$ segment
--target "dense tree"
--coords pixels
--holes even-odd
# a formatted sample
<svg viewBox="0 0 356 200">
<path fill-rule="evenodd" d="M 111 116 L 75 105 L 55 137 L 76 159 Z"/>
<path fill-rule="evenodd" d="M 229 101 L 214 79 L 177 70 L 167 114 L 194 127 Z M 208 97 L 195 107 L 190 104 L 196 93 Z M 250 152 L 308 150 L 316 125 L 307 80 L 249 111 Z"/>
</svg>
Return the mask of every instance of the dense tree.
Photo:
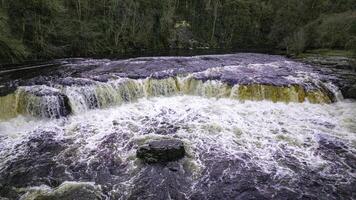
<svg viewBox="0 0 356 200">
<path fill-rule="evenodd" d="M 25 47 L 22 42 L 12 37 L 10 29 L 8 23 L 8 19 L 7 14 L 4 9 L 0 9 L 0 58 L 2 58 L 12 62 L 19 61 L 23 60 L 24 58 L 27 54 Z"/>
<path fill-rule="evenodd" d="M 288 54 L 297 54 L 311 48 L 344 48 L 355 49 L 356 35 L 356 0 L 193 0 L 89 0 L 0 0 L 0 62 L 18 62 L 24 59 L 34 59 L 76 56 L 103 56 L 114 55 L 143 50 L 163 50 L 171 48 L 193 48 L 254 49 L 286 50 Z"/>
</svg>

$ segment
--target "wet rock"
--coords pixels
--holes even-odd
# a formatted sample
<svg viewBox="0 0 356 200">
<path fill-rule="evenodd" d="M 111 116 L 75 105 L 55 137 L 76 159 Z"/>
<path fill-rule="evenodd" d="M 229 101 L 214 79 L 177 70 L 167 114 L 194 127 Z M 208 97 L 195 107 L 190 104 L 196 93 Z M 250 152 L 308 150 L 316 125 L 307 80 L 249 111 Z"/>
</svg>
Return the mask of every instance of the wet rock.
<svg viewBox="0 0 356 200">
<path fill-rule="evenodd" d="M 353 85 L 346 87 L 342 89 L 342 91 L 344 98 L 349 99 L 356 99 L 356 85 Z"/>
<path fill-rule="evenodd" d="M 118 182 L 119 179 L 124 177 L 123 176 L 127 168 L 127 164 L 123 162 L 122 162 L 121 158 L 117 156 L 118 152 L 116 151 L 111 150 L 107 149 L 104 149 L 97 153 L 96 158 L 90 161 L 89 165 L 86 171 L 88 173 L 88 177 L 91 177 L 90 181 L 94 180 L 97 183 L 103 185 L 113 185 Z"/>
<path fill-rule="evenodd" d="M 24 152 L 15 158 L 8 161 L 0 172 L 0 183 L 5 187 L 25 187 L 44 184 L 52 186 L 57 186 L 67 178 L 68 178 L 64 170 L 60 170 L 60 164 L 56 162 L 53 158 L 61 152 L 69 142 L 64 140 L 57 140 L 54 132 L 44 132 L 36 136 L 31 137 L 29 140 L 22 143 L 14 148 L 14 153 L 19 152 Z M 1 189 L 0 191 L 0 196 L 3 196 Z"/>
<path fill-rule="evenodd" d="M 27 112 L 32 115 L 37 116 L 51 118 L 58 118 L 67 116 L 71 114 L 72 110 L 70 105 L 69 98 L 58 90 L 57 89 L 45 86 L 33 86 L 29 87 L 25 87 L 22 97 L 23 96 L 21 100 L 23 104 L 27 104 Z M 29 100 L 31 96 L 37 98 L 37 101 Z"/>
<path fill-rule="evenodd" d="M 319 146 L 316 150 L 316 151 L 321 157 L 330 162 L 330 171 L 331 169 L 334 173 L 338 172 L 336 173 L 342 174 L 346 172 L 350 169 L 355 169 L 356 165 L 356 159 L 355 152 L 347 146 L 344 142 L 345 141 L 341 141 L 336 138 L 326 136 L 322 135 L 319 135 L 318 142 Z"/>
<path fill-rule="evenodd" d="M 350 70 L 356 69 L 354 67 L 354 59 L 349 58 L 341 56 L 311 56 L 313 57 L 309 57 L 302 59 L 305 61 L 309 63 L 318 65 L 329 66 L 336 68 Z"/>
<path fill-rule="evenodd" d="M 120 123 L 116 120 L 113 120 L 112 122 L 114 126 L 118 126 L 119 124 Z"/>
<path fill-rule="evenodd" d="M 297 192 L 291 190 L 287 188 L 280 188 L 282 189 L 277 189 L 279 190 L 275 192 L 274 199 L 282 199 L 280 200 L 285 199 L 314 199 L 312 198 L 305 197 L 301 198 L 302 195 Z"/>
<path fill-rule="evenodd" d="M 67 182 L 65 182 L 57 188 L 53 190 L 46 188 L 47 189 L 42 189 L 42 191 L 34 190 L 29 192 L 24 195 L 21 199 L 44 200 L 98 200 L 105 199 L 105 198 L 97 187 L 89 183 Z"/>
<path fill-rule="evenodd" d="M 97 149 L 90 151 L 90 159 L 83 158 L 83 154 L 77 149 L 73 149 L 69 148 L 65 150 L 70 154 L 61 158 L 61 162 L 66 162 L 67 166 L 66 169 L 66 173 L 72 177 L 74 181 L 93 182 L 101 186 L 102 191 L 106 194 L 110 192 L 119 183 L 125 182 L 128 177 L 127 169 L 128 171 L 128 163 L 123 162 L 119 156 L 121 152 L 117 148 L 120 140 L 124 140 L 119 135 L 115 133 L 107 136 L 101 141 Z M 118 199 L 118 197 L 116 198 L 117 193 L 114 193 L 115 197 L 109 199 Z M 68 152 L 77 152 L 72 155 Z M 80 148 L 79 146 L 74 148 Z"/>
<path fill-rule="evenodd" d="M 338 140 L 337 139 L 337 138 L 330 137 L 323 135 L 319 135 L 318 141 L 319 147 L 318 149 L 323 152 L 327 155 L 332 156 L 329 154 L 333 153 L 332 154 L 342 155 L 347 152 L 348 152 L 348 147 L 342 142 Z"/>
<path fill-rule="evenodd" d="M 19 195 L 16 191 L 15 188 L 9 187 L 10 186 L 5 186 L 0 183 L 0 200 L 6 200 L 15 199 L 19 199 Z"/>
<path fill-rule="evenodd" d="M 144 162 L 149 163 L 161 163 L 179 160 L 179 159 L 183 158 L 185 154 L 185 150 L 183 142 L 179 140 L 175 139 L 165 139 L 161 140 L 157 140 L 149 142 L 147 144 L 140 146 L 138 150 L 137 151 L 137 157 L 143 160 Z"/>
<path fill-rule="evenodd" d="M 142 123 L 146 125 L 140 130 L 140 133 L 145 135 L 148 134 L 169 135 L 171 135 L 176 134 L 179 129 L 181 129 L 181 126 L 179 121 L 172 121 L 171 115 L 175 115 L 177 113 L 171 109 L 162 109 L 160 113 L 152 117 L 150 117 L 146 116 L 142 121 Z M 165 120 L 157 120 L 160 119 L 162 118 Z"/>
<path fill-rule="evenodd" d="M 348 99 L 356 99 L 356 84 L 355 80 L 356 75 L 355 70 L 356 70 L 355 59 L 343 57 L 328 56 L 324 57 L 321 56 L 317 57 L 311 56 L 313 57 L 308 57 L 301 60 L 302 61 L 313 65 L 315 71 L 319 74 L 320 80 L 327 82 L 331 82 L 335 85 L 339 87 L 344 97 Z"/>
<path fill-rule="evenodd" d="M 106 74 L 102 75 L 100 75 L 91 77 L 92 80 L 100 82 L 107 82 L 111 79 L 116 78 L 118 78 L 112 75 Z"/>
<path fill-rule="evenodd" d="M 180 128 L 181 127 L 172 124 L 168 122 L 159 122 L 154 120 L 147 123 L 147 127 L 141 130 L 142 134 L 152 134 L 152 133 L 160 135 L 172 135 L 176 133 Z"/>
<path fill-rule="evenodd" d="M 182 200 L 189 199 L 186 195 L 189 190 L 191 186 L 190 180 L 191 174 L 187 171 L 183 169 L 182 165 L 176 162 L 172 162 L 166 166 L 160 165 L 149 165 L 143 168 L 138 177 L 134 181 L 132 191 L 127 199 L 131 200 L 142 199 L 148 200 L 165 199 L 169 199 Z M 174 168 L 175 170 L 171 170 Z"/>
<path fill-rule="evenodd" d="M 60 91 L 54 88 L 49 87 L 45 86 L 37 85 L 38 86 L 24 87 L 24 90 L 28 93 L 38 97 L 51 96 L 57 96 L 63 94 Z"/>
<path fill-rule="evenodd" d="M 14 92 L 15 92 L 16 88 L 17 87 L 13 87 L 5 86 L 0 85 L 0 97 L 5 96 Z"/>
<path fill-rule="evenodd" d="M 49 112 L 45 112 L 45 116 L 43 117 L 51 118 L 55 118 L 66 117 L 72 113 L 72 109 L 70 105 L 69 99 L 66 95 L 62 94 L 60 94 L 57 96 L 58 102 L 58 108 L 56 111 L 52 112 L 54 111 L 50 111 L 54 109 L 51 107 L 50 106 L 52 105 L 47 105 L 49 106 L 46 110 Z"/>
<path fill-rule="evenodd" d="M 81 78 L 77 78 L 67 77 L 69 78 L 64 78 L 59 80 L 58 83 L 65 86 L 83 86 L 96 84 L 94 83 L 96 82 L 88 79 Z"/>
<path fill-rule="evenodd" d="M 262 191 L 257 188 L 263 188 L 260 186 L 267 186 L 273 183 L 270 175 L 263 173 L 261 169 L 251 163 L 238 159 L 232 159 L 228 158 L 222 159 L 216 158 L 204 163 L 207 167 L 203 172 L 203 176 L 197 180 L 197 184 L 195 186 L 195 190 L 190 198 L 195 200 L 204 199 L 230 199 L 243 200 L 247 199 L 250 200 L 255 199 L 257 200 L 272 199 L 270 195 L 267 195 Z M 205 178 L 207 174 L 210 178 Z"/>
<path fill-rule="evenodd" d="M 300 77 L 299 71 L 309 74 L 310 80 L 315 78 L 310 72 L 322 73 L 320 69 L 314 69 L 310 66 L 299 62 L 294 62 L 283 57 L 277 56 L 258 54 L 246 54 L 215 55 L 209 56 L 181 57 L 167 57 L 139 58 L 113 61 L 107 60 L 84 59 L 74 60 L 69 59 L 62 60 L 58 63 L 61 67 L 50 69 L 54 70 L 49 74 L 44 71 L 32 79 L 33 81 L 26 80 L 20 85 L 60 85 L 66 87 L 70 87 L 74 86 L 80 88 L 97 85 L 99 82 L 104 83 L 117 76 L 135 79 L 144 79 L 150 77 L 157 79 L 169 78 L 178 75 L 185 75 L 194 73 L 195 79 L 203 81 L 212 80 L 220 81 L 230 86 L 238 85 L 252 85 L 250 84 L 284 87 L 291 85 L 299 85 L 304 88 L 309 87 L 313 87 L 310 89 L 318 89 L 317 85 L 306 81 L 298 82 L 304 77 Z M 99 101 L 94 94 L 88 94 L 87 91 L 78 91 L 84 95 L 90 109 L 97 108 L 101 106 Z M 329 82 L 329 80 L 334 78 L 336 73 L 328 71 L 325 75 L 325 82 Z M 337 62 L 344 62 L 342 59 L 336 58 Z M 17 82 L 20 80 L 14 80 L 10 82 Z"/>
</svg>

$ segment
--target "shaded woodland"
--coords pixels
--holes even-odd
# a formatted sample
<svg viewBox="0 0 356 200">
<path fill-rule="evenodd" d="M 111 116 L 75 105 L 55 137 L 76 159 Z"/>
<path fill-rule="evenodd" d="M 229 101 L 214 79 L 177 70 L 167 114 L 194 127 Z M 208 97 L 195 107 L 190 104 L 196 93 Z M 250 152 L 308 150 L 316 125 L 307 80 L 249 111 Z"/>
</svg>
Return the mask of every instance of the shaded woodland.
<svg viewBox="0 0 356 200">
<path fill-rule="evenodd" d="M 308 49 L 316 49 L 320 48 L 356 50 L 356 0 L 193 0 L 63 0 L 0 0 L 0 60 L 4 63 L 14 63 L 26 60 L 47 59 L 64 57 L 107 56 L 147 50 L 190 49 L 267 49 L 272 51 L 276 50 L 295 55 L 303 52 Z"/>
</svg>

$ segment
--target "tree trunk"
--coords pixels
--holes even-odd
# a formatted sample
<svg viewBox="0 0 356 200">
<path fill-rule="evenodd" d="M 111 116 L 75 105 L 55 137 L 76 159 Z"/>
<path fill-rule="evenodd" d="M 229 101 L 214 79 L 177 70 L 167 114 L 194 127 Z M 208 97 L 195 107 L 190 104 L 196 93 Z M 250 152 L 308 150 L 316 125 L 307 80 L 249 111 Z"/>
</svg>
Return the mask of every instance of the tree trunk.
<svg viewBox="0 0 356 200">
<path fill-rule="evenodd" d="M 218 13 L 218 3 L 220 2 L 216 1 L 215 0 L 214 9 L 214 18 L 212 32 L 210 41 L 213 42 L 215 33 L 216 25 L 217 18 L 218 16 L 217 17 Z"/>
</svg>

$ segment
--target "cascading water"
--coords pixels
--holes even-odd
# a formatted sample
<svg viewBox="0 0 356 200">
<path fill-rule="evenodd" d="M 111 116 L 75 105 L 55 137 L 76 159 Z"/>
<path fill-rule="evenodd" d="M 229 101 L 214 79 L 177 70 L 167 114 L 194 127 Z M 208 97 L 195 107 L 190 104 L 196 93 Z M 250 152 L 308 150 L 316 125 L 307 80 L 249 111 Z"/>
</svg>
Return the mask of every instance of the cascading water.
<svg viewBox="0 0 356 200">
<path fill-rule="evenodd" d="M 354 199 L 355 195 L 353 187 L 356 183 L 355 171 L 356 165 L 356 105 L 354 101 L 344 100 L 338 88 L 333 82 L 300 63 L 290 61 L 281 57 L 255 54 L 238 54 L 187 58 L 141 58 L 122 61 L 92 60 L 62 65 L 77 72 L 83 62 L 88 69 L 81 72 L 80 76 L 61 77 L 35 83 L 19 85 L 16 90 L 0 97 L 0 197 L 28 200 L 39 199 L 251 199 Z M 183 159 L 165 164 L 145 164 L 135 157 L 137 148 L 148 141 L 173 137 L 184 142 L 187 154 Z M 163 66 L 159 70 L 154 66 Z"/>
<path fill-rule="evenodd" d="M 58 118 L 62 116 L 67 116 L 70 112 L 70 108 L 68 105 L 68 97 L 59 92 L 57 89 L 49 87 L 42 85 L 44 86 L 33 86 L 31 87 L 27 86 L 18 88 L 18 90 L 13 93 L 0 98 L 1 110 L 0 119 L 5 119 L 17 116 L 18 114 L 36 116 L 48 118 Z"/>
<path fill-rule="evenodd" d="M 33 116 L 42 117 L 57 118 L 60 116 L 66 116 L 68 112 L 72 111 L 77 114 L 93 109 L 100 108 L 105 108 L 111 106 L 120 105 L 125 102 L 132 102 L 144 97 L 147 98 L 161 96 L 184 95 L 189 95 L 220 98 L 230 98 L 243 101 L 246 100 L 254 100 L 258 101 L 265 100 L 269 100 L 275 102 L 303 102 L 307 101 L 313 103 L 331 103 L 334 99 L 341 98 L 335 85 L 329 84 L 334 90 L 328 90 L 326 93 L 324 88 L 319 88 L 308 91 L 300 85 L 294 85 L 278 86 L 262 84 L 231 85 L 217 80 L 209 80 L 205 81 L 197 79 L 192 75 L 185 77 L 173 77 L 162 79 L 147 78 L 138 80 L 123 78 L 118 78 L 104 83 L 100 82 L 92 82 L 89 85 L 57 86 L 50 88 L 46 86 L 32 86 L 21 87 L 13 94 L 8 95 L 4 97 L 0 97 L 3 113 L 0 118 L 14 117 L 18 114 L 28 114 Z M 54 92 L 54 94 L 48 94 L 48 90 Z"/>
</svg>

